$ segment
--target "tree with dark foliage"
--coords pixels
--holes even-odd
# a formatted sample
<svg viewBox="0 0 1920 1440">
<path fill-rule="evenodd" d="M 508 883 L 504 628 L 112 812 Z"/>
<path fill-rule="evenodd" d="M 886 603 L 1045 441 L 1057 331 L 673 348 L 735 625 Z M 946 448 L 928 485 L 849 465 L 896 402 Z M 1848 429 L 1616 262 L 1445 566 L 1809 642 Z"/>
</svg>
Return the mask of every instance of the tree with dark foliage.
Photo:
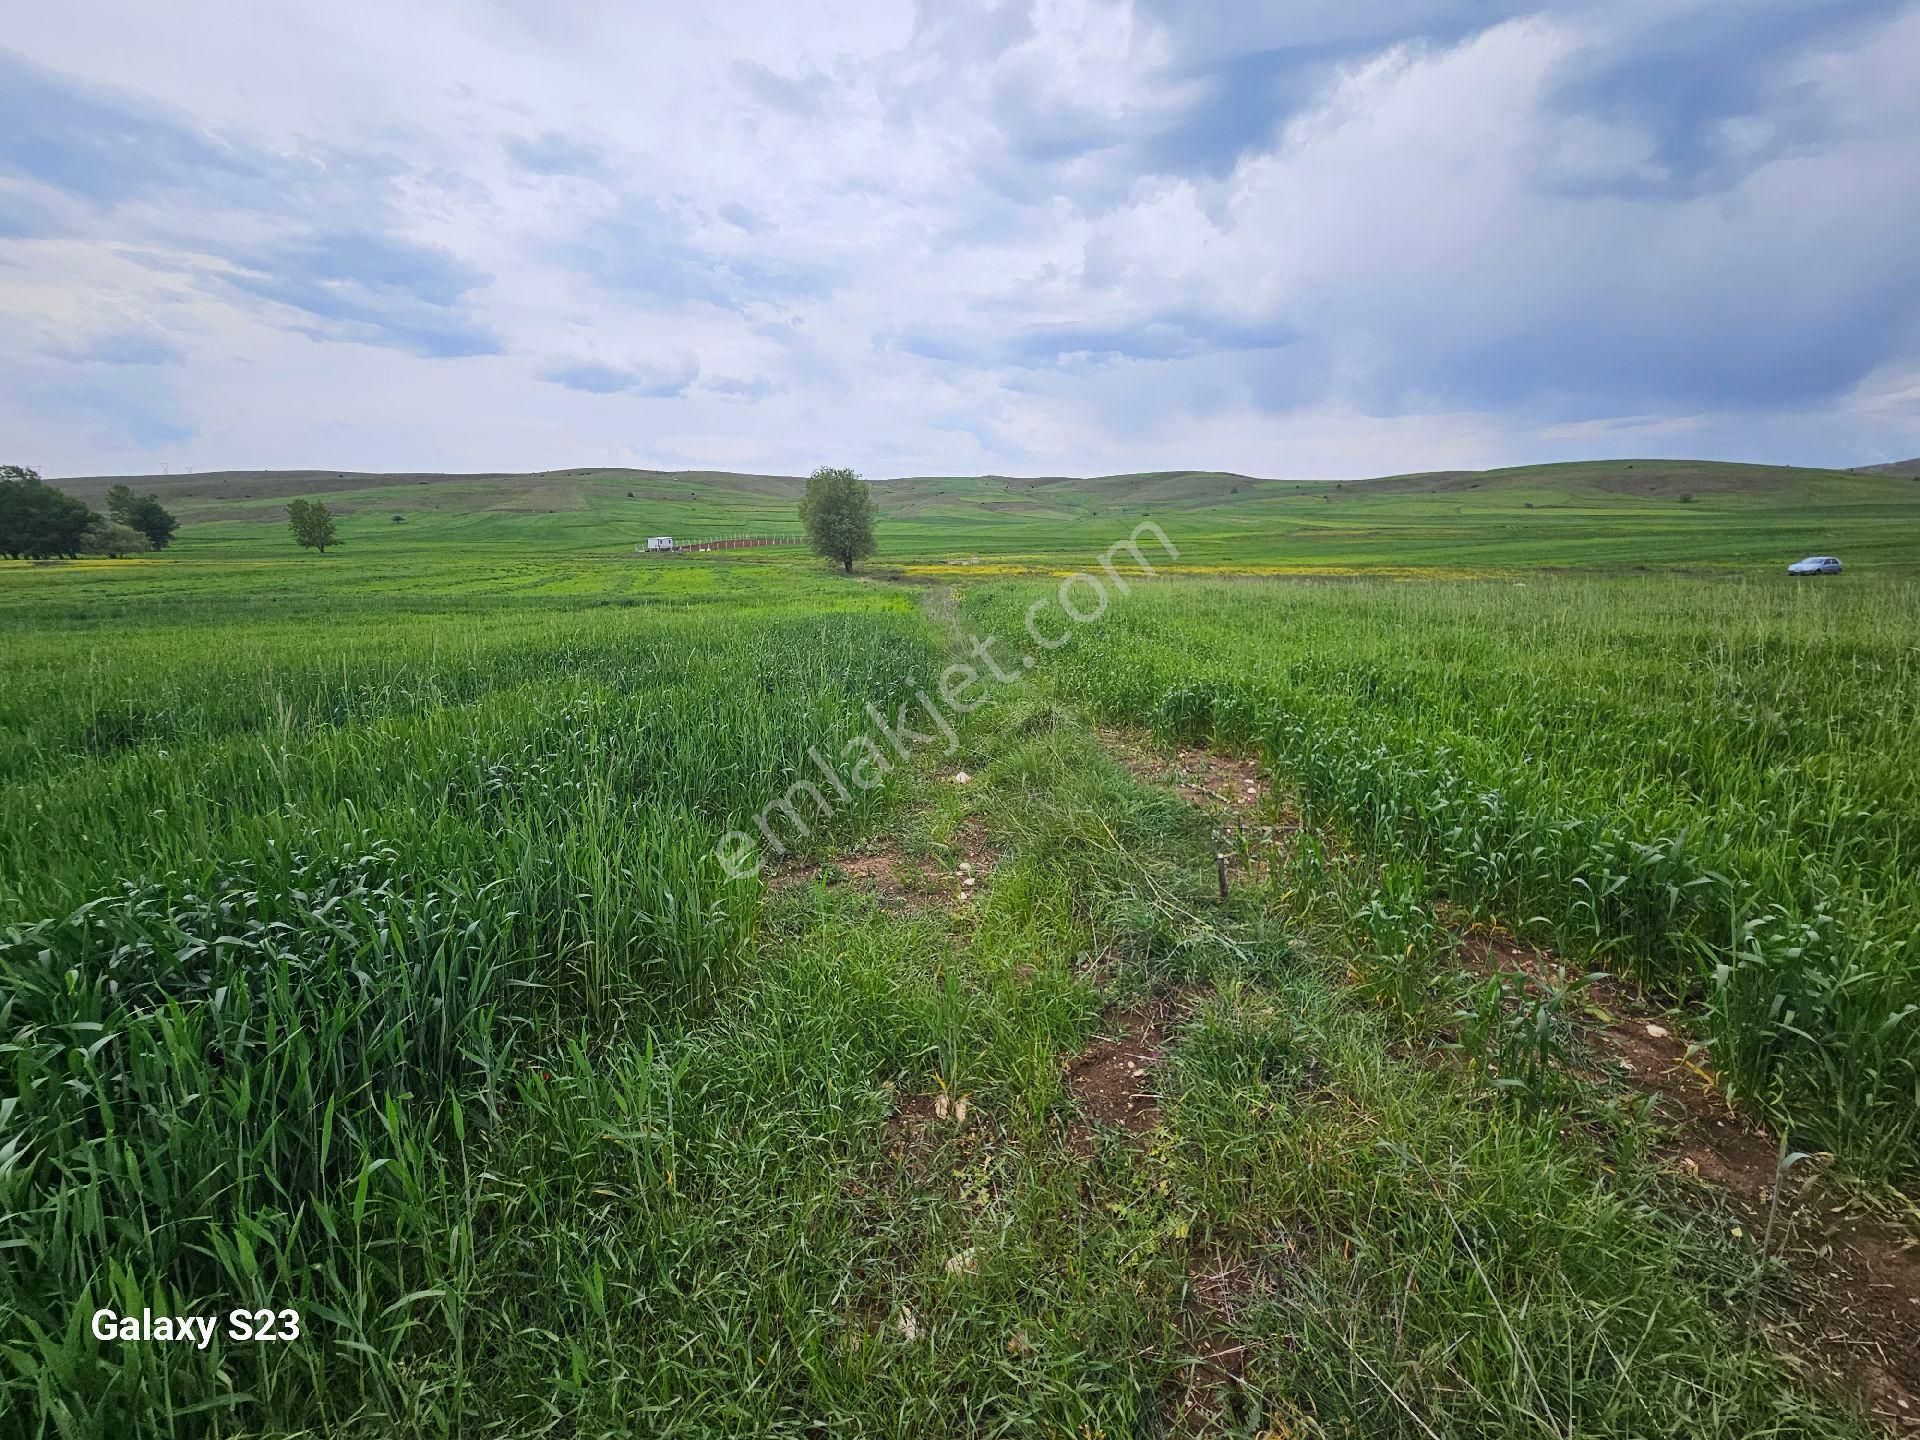
<svg viewBox="0 0 1920 1440">
<path fill-rule="evenodd" d="M 0 465 L 0 554 L 10 558 L 43 559 L 57 557 L 75 558 L 80 554 L 86 536 L 100 517 L 84 503 L 45 483 L 36 471 L 28 467 Z"/>
<path fill-rule="evenodd" d="M 873 530 L 875 514 L 868 483 L 850 468 L 820 467 L 809 478 L 799 510 L 813 553 L 840 562 L 850 575 L 855 561 L 875 553 L 876 545 Z"/>
<path fill-rule="evenodd" d="M 136 496 L 128 485 L 118 484 L 110 489 L 107 496 L 108 514 L 110 518 L 141 533 L 155 550 L 166 548 L 178 526 L 178 520 L 163 507 L 155 495 Z"/>
</svg>

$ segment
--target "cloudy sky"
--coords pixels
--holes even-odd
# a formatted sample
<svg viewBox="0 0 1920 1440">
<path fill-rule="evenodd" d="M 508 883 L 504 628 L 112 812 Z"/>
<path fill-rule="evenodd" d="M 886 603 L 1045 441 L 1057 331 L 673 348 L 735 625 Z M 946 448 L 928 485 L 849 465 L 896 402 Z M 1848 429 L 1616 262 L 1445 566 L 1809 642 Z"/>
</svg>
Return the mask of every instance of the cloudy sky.
<svg viewBox="0 0 1920 1440">
<path fill-rule="evenodd" d="M 675 5 L 559 0 L 332 0 L 327 4 L 62 2 L 9 8 L 0 64 L 0 458 L 60 474 L 190 468 L 524 469 L 593 463 L 793 471 L 841 461 L 871 473 L 1080 473 L 1194 465 L 1315 478 L 1607 455 L 1689 455 L 1851 465 L 1920 454 L 1920 0 L 1622 0 L 1532 5 L 1496 0 L 1316 0 L 1201 6 L 1171 0 Z"/>
</svg>

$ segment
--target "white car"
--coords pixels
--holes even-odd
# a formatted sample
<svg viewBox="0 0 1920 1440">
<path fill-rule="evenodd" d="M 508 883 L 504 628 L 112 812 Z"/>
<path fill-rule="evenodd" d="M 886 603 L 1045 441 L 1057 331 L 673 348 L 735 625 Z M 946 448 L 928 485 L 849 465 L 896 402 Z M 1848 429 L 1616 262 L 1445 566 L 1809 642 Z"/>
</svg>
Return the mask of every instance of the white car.
<svg viewBox="0 0 1920 1440">
<path fill-rule="evenodd" d="M 1811 556 L 1787 567 L 1790 575 L 1828 575 L 1841 573 L 1843 567 L 1839 558 L 1828 556 Z"/>
</svg>

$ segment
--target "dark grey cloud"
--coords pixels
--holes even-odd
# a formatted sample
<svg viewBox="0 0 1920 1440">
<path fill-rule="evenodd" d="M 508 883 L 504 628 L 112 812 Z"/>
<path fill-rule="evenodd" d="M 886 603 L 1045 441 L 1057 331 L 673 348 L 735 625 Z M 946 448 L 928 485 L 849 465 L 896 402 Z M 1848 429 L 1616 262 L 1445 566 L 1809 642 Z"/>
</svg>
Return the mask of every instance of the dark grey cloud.
<svg viewBox="0 0 1920 1440">
<path fill-rule="evenodd" d="M 719 207 L 717 213 L 721 219 L 750 235 L 757 236 L 767 233 L 774 228 L 766 219 L 737 201 L 729 201 Z"/>
<path fill-rule="evenodd" d="M 1575 13 L 1590 7 L 1585 3 L 1555 5 L 1551 0 L 1295 0 L 1287 5 L 1194 7 L 1183 0 L 1137 0 L 1135 12 L 1160 24 L 1182 63 L 1203 64 L 1229 57 L 1276 51 L 1350 49 L 1369 54 L 1411 41 L 1452 42 L 1516 16 L 1556 9 Z"/>
<path fill-rule="evenodd" d="M 1159 368 L 1159 387 L 1124 404 L 1200 416 L 1224 402 L 1278 414 L 1332 402 L 1389 418 L 1447 408 L 1553 422 L 1605 415 L 1754 411 L 1835 404 L 1875 371 L 1920 351 L 1920 273 L 1906 259 L 1920 216 L 1920 151 L 1876 193 L 1861 164 L 1845 96 L 1805 80 L 1813 60 L 1873 44 L 1875 28 L 1916 7 L 1891 0 L 1837 0 L 1805 7 L 1761 0 L 1749 8 L 1560 8 L 1581 44 L 1553 68 L 1534 107 L 1514 109 L 1512 132 L 1475 136 L 1516 160 L 1499 197 L 1410 186 L 1431 209 L 1395 209 L 1393 165 L 1342 179 L 1327 133 L 1371 124 L 1365 107 L 1289 139 L 1283 128 L 1393 43 L 1411 68 L 1426 65 L 1501 16 L 1481 6 L 1431 4 L 1394 16 L 1378 6 L 1292 8 L 1274 25 L 1164 8 L 1176 54 L 1155 76 L 1185 84 L 1181 107 L 1101 115 L 1075 98 L 1048 98 L 1045 76 L 1027 68 L 993 93 L 993 140 L 975 153 L 975 175 L 996 200 L 972 212 L 1018 215 L 1059 197 L 1094 215 L 1133 203 L 1141 177 L 1159 175 L 1207 189 L 1249 157 L 1283 154 L 1316 184 L 1299 208 L 1280 195 L 1259 213 L 1199 221 L 1237 273 L 1259 275 L 1264 246 L 1300 277 L 1290 293 L 1253 299 L 1230 325 L 1164 309 L 1164 294 L 1206 282 L 1205 268 L 1160 275 L 1120 231 L 1096 230 L 1083 249 L 1083 285 L 1117 320 L 984 329 L 966 324 L 899 325 L 886 344 L 944 365 L 989 371 L 1082 370 L 1121 360 Z M 1872 212 L 1798 211 L 1771 187 L 1740 196 L 1741 222 L 1715 199 L 1782 160 L 1820 167 L 1822 182 L 1872 197 Z M 1429 132 L 1391 132 L 1411 178 L 1432 143 L 1434 166 L 1456 163 L 1443 141 L 1459 117 L 1436 108 Z M 1434 91 L 1427 104 L 1473 112 L 1474 94 Z M 1354 240 L 1329 240 L 1353 215 L 1374 219 Z M 982 236 L 961 229 L 951 242 L 963 250 Z M 1478 227 L 1485 240 L 1465 247 L 1456 235 Z M 1284 44 L 1235 54 L 1256 39 Z M 1231 379 L 1213 360 L 1233 356 Z"/>
<path fill-rule="evenodd" d="M 149 100 L 54 72 L 12 51 L 0 50 L 0 170 L 100 204 L 115 204 L 164 187 L 187 185 L 215 192 L 258 185 L 270 172 L 263 157 L 207 134 L 174 110 Z"/>
<path fill-rule="evenodd" d="M 749 401 L 763 399 L 774 393 L 778 387 L 765 375 L 757 375 L 750 378 L 712 377 L 702 383 L 703 389 L 730 399 Z"/>
<path fill-rule="evenodd" d="M 455 256 L 381 229 L 393 214 L 384 189 L 399 168 L 391 156 L 326 148 L 271 153 L 211 132 L 177 110 L 112 87 L 87 83 L 0 51 L 0 170 L 106 211 L 167 197 L 180 207 L 171 219 L 142 218 L 135 229 L 110 219 L 59 226 L 57 231 L 149 240 L 124 252 L 154 269 L 186 276 L 206 292 L 241 301 L 271 301 L 273 316 L 292 311 L 292 327 L 312 338 L 385 346 L 436 359 L 497 353 L 502 342 L 469 303 L 489 277 Z M 104 337 L 85 358 L 124 366 L 172 361 L 180 356 L 154 337 L 136 335 Z M 31 235 L 52 228 L 52 212 L 32 201 L 6 229 Z M 229 228 L 278 229 L 278 238 L 236 245 Z M 214 219 L 225 210 L 255 217 L 245 228 Z M 354 214 L 362 228 L 331 228 L 335 213 Z M 171 434 L 165 422 L 149 422 L 141 434 Z"/>
<path fill-rule="evenodd" d="M 1149 171 L 1218 178 L 1230 172 L 1243 155 L 1269 146 L 1286 119 L 1322 95 L 1331 83 L 1336 66 L 1363 52 L 1352 43 L 1294 47 L 1232 56 L 1183 71 L 1199 87 L 1199 96 L 1173 121 L 1140 141 L 1136 160 Z"/>
<path fill-rule="evenodd" d="M 325 209 L 381 210 L 382 188 L 406 168 L 404 162 L 382 148 L 349 148 L 322 142 L 272 149 L 201 124 L 190 114 L 137 93 L 52 70 L 14 52 L 0 49 L 0 174 L 41 185 L 103 211 L 168 194 L 190 196 L 205 210 L 236 209 L 283 217 Z"/>
<path fill-rule="evenodd" d="M 1646 171 L 1604 182 L 1586 178 L 1569 182 L 1569 187 L 1639 197 L 1681 197 L 1727 189 L 1760 166 L 1786 154 L 1814 152 L 1830 138 L 1831 118 L 1791 69 L 1825 48 L 1858 44 L 1867 28 L 1883 23 L 1905 8 L 1905 0 L 1750 0 L 1742 5 L 1689 7 L 1646 24 L 1606 33 L 1569 60 L 1555 79 L 1550 105 L 1555 110 L 1641 131 L 1652 140 L 1652 164 Z M 1735 132 L 1742 121 L 1751 138 Z"/>
<path fill-rule="evenodd" d="M 1196 313 L 1171 312 L 1106 324 L 1050 323 L 1020 326 L 1007 333 L 905 327 L 885 338 L 890 347 L 925 359 L 975 366 L 1005 366 L 1022 369 L 1093 365 L 1116 361 L 1170 361 L 1223 353 L 1239 353 L 1280 349 L 1297 343 L 1300 333 L 1281 322 L 1253 324 Z"/>
<path fill-rule="evenodd" d="M 721 249 L 701 241 L 699 219 L 646 197 L 628 196 L 611 212 L 579 223 L 572 238 L 553 248 L 553 258 L 598 286 L 665 305 L 703 304 L 738 313 L 758 303 L 823 299 L 843 278 L 846 267 L 788 253 L 775 245 Z"/>
<path fill-rule="evenodd" d="M 160 450 L 192 440 L 199 432 L 196 422 L 187 415 L 174 388 L 124 371 L 92 370 L 78 375 L 41 371 L 35 372 L 24 387 L 35 412 L 50 420 L 75 425 L 106 449 L 128 444 L 139 450 Z"/>
<path fill-rule="evenodd" d="M 995 139 L 975 154 L 976 175 L 996 194 L 1028 202 L 1059 193 L 1097 210 L 1115 204 L 1142 176 L 1167 175 L 1219 180 L 1244 156 L 1269 147 L 1289 119 L 1322 101 L 1341 71 L 1394 45 L 1449 45 L 1499 21 L 1540 8 L 1520 0 L 1434 0 L 1413 4 L 1300 4 L 1283 7 L 1202 9 L 1170 0 L 1142 0 L 1135 13 L 1159 21 L 1172 48 L 1167 60 L 1142 74 L 1142 96 L 1176 96 L 1179 103 L 1145 103 L 1117 114 L 1088 103 L 1072 90 L 1052 85 L 1044 69 L 1022 69 L 999 77 L 990 95 Z M 962 42 L 948 29 L 929 22 L 928 29 L 949 52 L 990 59 L 1032 36 L 1031 7 L 1011 4 L 995 10 L 1000 26 L 991 42 Z"/>
<path fill-rule="evenodd" d="M 37 239 L 50 238 L 70 232 L 72 223 L 39 198 L 21 191 L 0 192 L 0 239 Z"/>
<path fill-rule="evenodd" d="M 1381 413 L 1400 413 L 1436 402 L 1487 410 L 1521 410 L 1552 421 L 1573 421 L 1596 413 L 1633 414 L 1793 408 L 1833 401 L 1887 357 L 1911 352 L 1920 326 L 1920 284 L 1888 268 L 1795 293 L 1793 266 L 1772 291 L 1750 291 L 1743 280 L 1726 286 L 1648 287 L 1608 312 L 1581 295 L 1561 296 L 1531 325 L 1489 335 L 1464 322 L 1449 333 L 1407 337 L 1397 364 L 1380 367 L 1364 398 Z"/>
<path fill-rule="evenodd" d="M 25 197 L 0 233 L 96 235 L 144 241 L 120 252 L 153 269 L 181 275 L 209 294 L 268 302 L 296 313 L 293 328 L 314 338 L 383 345 L 432 358 L 498 353 L 503 344 L 468 302 L 489 277 L 451 254 L 384 230 L 393 218 L 385 187 L 403 167 L 383 150 L 323 146 L 271 151 L 217 134 L 175 109 L 113 87 L 95 85 L 0 50 L 0 170 L 117 217 L 130 203 L 171 201 L 179 208 L 168 218 L 61 220 L 44 204 Z M 179 357 L 153 338 L 122 335 L 95 342 L 108 348 L 84 358 L 115 364 L 164 363 Z M 229 237 L 234 228 L 277 230 L 279 237 L 240 244 Z M 361 228 L 339 230 L 328 223 L 336 213 L 354 214 Z M 243 228 L 217 218 L 225 211 L 253 217 Z M 143 434 L 170 433 L 165 422 L 154 422 Z"/>
</svg>

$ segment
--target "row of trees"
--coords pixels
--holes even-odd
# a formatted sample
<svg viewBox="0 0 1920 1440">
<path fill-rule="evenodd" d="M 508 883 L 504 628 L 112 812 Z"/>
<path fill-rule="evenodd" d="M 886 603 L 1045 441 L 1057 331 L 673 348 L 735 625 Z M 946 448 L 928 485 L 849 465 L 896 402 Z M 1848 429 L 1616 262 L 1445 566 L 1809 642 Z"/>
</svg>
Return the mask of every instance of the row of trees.
<svg viewBox="0 0 1920 1440">
<path fill-rule="evenodd" d="M 124 484 L 113 486 L 107 497 L 108 513 L 103 516 L 78 499 L 46 483 L 31 467 L 0 465 L 0 554 L 10 558 L 45 559 L 87 555 L 113 558 L 167 548 L 179 523 L 152 494 L 137 496 Z"/>
</svg>

